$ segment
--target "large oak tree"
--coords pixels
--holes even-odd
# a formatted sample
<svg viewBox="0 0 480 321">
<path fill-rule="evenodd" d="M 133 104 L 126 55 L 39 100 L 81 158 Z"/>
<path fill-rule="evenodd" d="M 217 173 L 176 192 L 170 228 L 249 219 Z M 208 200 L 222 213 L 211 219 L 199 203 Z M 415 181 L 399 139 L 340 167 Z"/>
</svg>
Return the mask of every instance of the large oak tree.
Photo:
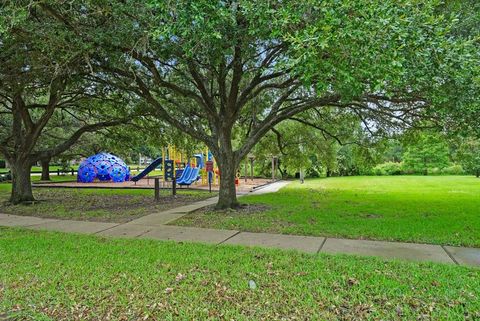
<svg viewBox="0 0 480 321">
<path fill-rule="evenodd" d="M 478 53 L 470 39 L 456 37 L 452 30 L 458 20 L 438 5 L 438 1 L 376 0 L 352 1 L 247 1 L 178 0 L 174 1 L 151 0 L 141 3 L 127 0 L 115 2 L 80 1 L 77 5 L 62 6 L 54 2 L 43 1 L 40 6 L 65 25 L 72 35 L 98 50 L 89 59 L 97 74 L 94 80 L 127 91 L 146 102 L 156 116 L 205 144 L 212 150 L 220 167 L 221 179 L 218 208 L 236 207 L 234 176 L 239 164 L 258 141 L 277 124 L 309 109 L 336 108 L 344 110 L 371 127 L 382 126 L 387 129 L 413 123 L 419 118 L 440 116 L 446 118 L 450 110 L 470 101 L 457 99 L 475 73 L 471 66 L 478 64 Z"/>
<path fill-rule="evenodd" d="M 15 204 L 34 200 L 32 192 L 30 176 L 31 166 L 38 162 L 48 163 L 51 158 L 65 152 L 85 133 L 120 124 L 128 120 L 124 115 L 128 105 L 122 97 L 113 93 L 111 89 L 93 84 L 85 78 L 91 71 L 84 55 L 89 52 L 80 47 L 75 47 L 63 30 L 64 26 L 37 6 L 19 2 L 3 8 L 1 19 L 0 42 L 0 152 L 10 164 L 12 172 L 12 190 L 10 201 Z"/>
</svg>

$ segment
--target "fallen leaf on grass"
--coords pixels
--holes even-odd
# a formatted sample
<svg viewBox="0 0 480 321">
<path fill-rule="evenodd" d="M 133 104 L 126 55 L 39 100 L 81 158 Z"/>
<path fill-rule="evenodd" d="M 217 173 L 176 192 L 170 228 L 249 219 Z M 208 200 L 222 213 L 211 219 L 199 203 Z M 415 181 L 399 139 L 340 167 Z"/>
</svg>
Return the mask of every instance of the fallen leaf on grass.
<svg viewBox="0 0 480 321">
<path fill-rule="evenodd" d="M 186 275 L 179 273 L 178 273 L 175 279 L 177 283 L 178 282 L 179 282 L 186 278 Z"/>
</svg>

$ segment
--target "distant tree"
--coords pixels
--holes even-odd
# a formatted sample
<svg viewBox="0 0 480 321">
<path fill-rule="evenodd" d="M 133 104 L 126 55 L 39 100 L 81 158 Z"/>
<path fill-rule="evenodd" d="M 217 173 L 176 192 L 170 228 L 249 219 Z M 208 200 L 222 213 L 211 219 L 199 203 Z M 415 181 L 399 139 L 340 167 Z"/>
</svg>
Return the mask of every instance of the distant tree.
<svg viewBox="0 0 480 321">
<path fill-rule="evenodd" d="M 373 167 L 378 163 L 382 156 L 376 144 L 372 143 L 372 145 L 347 145 L 340 148 L 337 153 L 337 169 L 335 174 L 341 176 L 362 175 L 369 174 L 373 171 Z"/>
<path fill-rule="evenodd" d="M 457 158 L 464 170 L 471 174 L 473 174 L 477 177 L 480 177 L 480 140 L 476 139 L 469 138 L 463 142 L 457 152 Z"/>
<path fill-rule="evenodd" d="M 323 172 L 332 173 L 336 167 L 336 152 L 340 145 L 351 143 L 351 139 L 354 128 L 358 125 L 358 119 L 340 111 L 335 109 L 325 109 L 321 111 L 307 111 L 290 118 L 286 121 L 279 124 L 270 130 L 260 141 L 252 152 L 256 157 L 257 161 L 264 160 L 266 164 L 265 169 L 270 170 L 271 156 L 279 157 L 279 170 L 285 175 L 295 173 L 302 169 L 310 175 L 317 176 Z"/>
<path fill-rule="evenodd" d="M 438 134 L 425 133 L 421 133 L 416 137 L 415 141 L 410 141 L 410 144 L 406 148 L 403 158 L 404 166 L 407 168 L 428 176 L 428 170 L 431 168 L 443 168 L 449 165 L 449 151 L 448 144 L 445 138 Z"/>
<path fill-rule="evenodd" d="M 383 161 L 386 162 L 400 162 L 402 161 L 403 149 L 402 143 L 397 139 L 388 139 L 384 141 L 384 144 L 385 142 L 383 156 L 384 154 Z"/>
<path fill-rule="evenodd" d="M 266 169 L 272 168 L 268 163 L 272 155 L 279 156 L 281 168 L 284 172 L 293 173 L 298 172 L 302 167 L 310 176 L 327 175 L 353 175 L 368 172 L 382 156 L 381 140 L 377 139 L 376 133 L 363 127 L 356 116 L 334 109 L 325 109 L 321 112 L 317 111 L 308 111 L 295 116 L 273 128 L 258 144 L 253 151 L 258 160 L 266 160 Z"/>
<path fill-rule="evenodd" d="M 287 121 L 278 125 L 262 138 L 252 151 L 255 156 L 257 163 L 262 161 L 265 165 L 263 169 L 266 173 L 271 171 L 271 162 L 272 156 L 278 157 L 279 161 L 278 169 L 280 170 L 283 176 L 291 175 L 302 170 L 308 170 L 314 172 L 321 170 L 318 165 L 320 165 L 320 157 L 319 152 L 323 152 L 328 144 L 333 143 L 333 138 L 332 141 L 324 138 L 319 130 L 309 127 L 294 121 Z"/>
</svg>

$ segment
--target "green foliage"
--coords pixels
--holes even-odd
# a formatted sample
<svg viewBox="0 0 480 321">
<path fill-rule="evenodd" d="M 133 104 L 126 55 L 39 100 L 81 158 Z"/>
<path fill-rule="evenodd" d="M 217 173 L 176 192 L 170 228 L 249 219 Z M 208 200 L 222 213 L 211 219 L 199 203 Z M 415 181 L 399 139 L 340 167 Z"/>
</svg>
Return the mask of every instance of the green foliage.
<svg viewBox="0 0 480 321">
<path fill-rule="evenodd" d="M 428 174 L 429 168 L 437 168 L 440 170 L 449 165 L 449 150 L 446 141 L 439 134 L 420 133 L 417 139 L 409 144 L 403 156 L 404 168 L 409 172 L 422 173 L 426 175 Z"/>
<path fill-rule="evenodd" d="M 283 83 L 290 78 L 302 80 L 302 86 L 294 93 L 297 100 L 306 96 L 333 97 L 334 106 L 350 108 L 351 114 L 366 123 L 375 123 L 379 131 L 388 132 L 401 125 L 402 120 L 412 120 L 435 113 L 445 115 L 472 101 L 479 57 L 474 43 L 452 31 L 459 26 L 458 14 L 464 9 L 455 6 L 445 9 L 439 1 L 333 1 L 244 1 L 237 3 L 202 1 L 165 1 L 151 0 L 143 4 L 133 1 L 107 3 L 90 1 L 85 3 L 66 6 L 48 2 L 63 18 L 74 23 L 75 36 L 91 53 L 93 63 L 112 75 L 108 80 L 113 85 L 142 95 L 153 114 L 206 143 L 213 144 L 206 136 L 215 135 L 219 122 L 233 128 L 235 147 L 241 149 L 245 140 L 243 133 L 250 133 L 252 141 L 256 141 L 278 121 L 264 122 L 267 127 L 259 126 L 272 109 L 275 99 L 296 83 Z M 225 88 L 239 88 L 239 92 L 228 99 L 234 101 L 256 79 L 279 72 L 282 76 L 266 84 L 259 97 L 237 105 L 236 110 L 225 112 L 230 106 L 220 94 Z M 274 63 L 261 68 L 263 58 L 273 48 L 279 52 L 271 58 Z M 414 104 L 418 112 L 407 111 L 401 114 L 393 107 L 404 108 L 403 103 Z M 240 74 L 234 71 L 231 62 L 238 57 L 243 67 Z M 210 84 L 206 91 L 199 87 L 200 82 Z M 462 100 L 458 97 L 464 92 L 468 90 L 468 97 Z M 294 105 L 284 104 L 282 111 L 289 110 Z M 133 83 L 140 76 L 144 85 Z M 251 149 L 251 141 L 242 151 Z M 232 120 L 225 119 L 228 115 L 236 116 Z M 366 102 L 377 105 L 370 109 Z M 282 114 L 280 121 L 288 117 Z M 211 137 L 217 143 L 219 137 Z"/>
<path fill-rule="evenodd" d="M 458 153 L 460 161 L 463 167 L 469 174 L 473 174 L 479 177 L 480 175 L 480 140 L 471 138 L 464 141 L 460 147 Z"/>
<path fill-rule="evenodd" d="M 264 162 L 268 165 L 264 169 L 269 170 L 272 166 L 268 166 L 272 155 L 280 156 L 280 169 L 292 175 L 302 169 L 307 170 L 309 176 L 323 173 L 324 169 L 329 170 L 334 170 L 336 165 L 335 157 L 338 147 L 334 140 L 323 132 L 295 121 L 287 121 L 277 126 L 275 130 L 266 135 L 257 145 L 253 152 L 258 162 Z"/>
<path fill-rule="evenodd" d="M 382 176 L 387 175 L 401 175 L 404 173 L 403 170 L 403 165 L 402 163 L 392 162 L 388 162 L 377 165 L 373 169 L 373 173 L 376 175 Z"/>
<path fill-rule="evenodd" d="M 477 68 L 472 65 L 479 57 L 474 44 L 450 37 L 451 31 L 459 22 L 453 9 L 438 15 L 440 1 L 323 1 L 320 5 L 316 0 L 298 2 L 297 6 L 303 9 L 291 14 L 297 17 L 302 15 L 310 18 L 313 22 L 289 35 L 300 63 L 296 65 L 305 74 L 314 79 L 318 76 L 322 79 L 335 78 L 334 83 L 317 82 L 317 89 L 324 91 L 333 88 L 346 95 L 353 95 L 371 90 L 384 92 L 388 95 L 401 88 L 408 88 L 415 92 L 428 89 L 431 94 L 442 96 L 441 90 L 455 82 L 459 74 Z M 462 56 L 460 61 L 455 58 Z"/>
<path fill-rule="evenodd" d="M 333 109 L 329 110 L 305 112 L 276 126 L 274 130 L 265 136 L 256 147 L 253 152 L 259 161 L 268 161 L 272 154 L 280 157 L 281 166 L 284 171 L 292 175 L 301 169 L 305 170 L 308 177 L 317 177 L 325 175 L 350 175 L 363 174 L 374 166 L 380 156 L 381 144 L 364 132 L 358 120 L 350 114 Z M 267 171 L 270 166 L 266 166 Z"/>
<path fill-rule="evenodd" d="M 465 174 L 465 172 L 462 166 L 457 164 L 456 165 L 452 165 L 444 168 L 441 170 L 441 173 L 445 175 L 461 175 Z"/>
<path fill-rule="evenodd" d="M 381 149 L 372 142 L 365 140 L 362 145 L 354 144 L 342 146 L 338 151 L 337 156 L 337 169 L 333 174 L 341 176 L 362 175 L 367 175 L 371 173 L 373 168 L 381 156 L 379 152 Z"/>
</svg>

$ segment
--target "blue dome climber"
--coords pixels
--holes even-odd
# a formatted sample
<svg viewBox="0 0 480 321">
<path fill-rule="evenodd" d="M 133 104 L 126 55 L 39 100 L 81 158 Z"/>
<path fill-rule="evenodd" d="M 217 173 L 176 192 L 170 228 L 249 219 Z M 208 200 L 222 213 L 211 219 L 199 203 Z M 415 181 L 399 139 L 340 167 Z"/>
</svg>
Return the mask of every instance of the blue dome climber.
<svg viewBox="0 0 480 321">
<path fill-rule="evenodd" d="M 89 183 L 93 182 L 96 178 L 102 181 L 124 182 L 130 180 L 130 172 L 128 167 L 123 160 L 116 156 L 108 153 L 99 153 L 88 158 L 81 163 L 78 169 L 77 182 Z"/>
</svg>

